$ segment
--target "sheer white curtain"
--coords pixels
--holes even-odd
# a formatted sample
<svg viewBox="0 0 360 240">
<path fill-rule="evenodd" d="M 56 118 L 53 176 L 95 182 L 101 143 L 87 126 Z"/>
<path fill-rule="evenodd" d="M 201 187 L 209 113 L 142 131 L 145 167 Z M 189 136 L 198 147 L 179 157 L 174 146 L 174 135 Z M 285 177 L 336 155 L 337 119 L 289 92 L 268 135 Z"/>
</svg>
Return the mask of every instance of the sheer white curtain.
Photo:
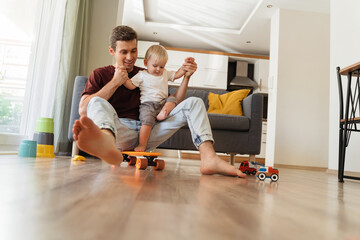
<svg viewBox="0 0 360 240">
<path fill-rule="evenodd" d="M 37 25 L 38 27 L 36 35 L 36 40 L 33 49 L 29 76 L 25 98 L 27 101 L 25 102 L 21 127 L 21 131 L 27 138 L 31 138 L 35 128 L 36 120 L 40 117 L 53 117 L 54 100 L 60 61 L 60 54 L 63 36 L 63 30 L 66 2 L 68 0 L 41 0 L 41 7 L 39 10 L 39 21 Z"/>
<path fill-rule="evenodd" d="M 54 116 L 54 142 L 55 152 L 59 155 L 66 155 L 71 152 L 71 145 L 68 139 L 68 130 L 72 128 L 69 124 L 70 113 L 74 80 L 77 75 L 86 75 L 86 68 L 88 56 L 88 45 L 90 26 L 90 17 L 92 2 L 92 0 L 72 0 L 67 3 L 65 16 L 63 41 L 62 42 L 59 72 L 58 72 L 54 106 L 53 112 Z"/>
</svg>

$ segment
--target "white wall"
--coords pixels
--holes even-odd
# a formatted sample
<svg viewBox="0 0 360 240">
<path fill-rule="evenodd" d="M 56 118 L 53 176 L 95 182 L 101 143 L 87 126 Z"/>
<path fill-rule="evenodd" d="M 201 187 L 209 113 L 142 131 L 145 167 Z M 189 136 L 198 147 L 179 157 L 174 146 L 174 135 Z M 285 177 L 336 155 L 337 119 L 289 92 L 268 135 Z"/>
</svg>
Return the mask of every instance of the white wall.
<svg viewBox="0 0 360 240">
<path fill-rule="evenodd" d="M 343 68 L 360 61 L 360 16 L 359 12 L 360 6 L 360 1 L 356 0 L 331 0 L 330 6 L 331 22 L 331 41 L 330 48 L 331 52 L 330 59 L 330 87 L 329 122 L 329 169 L 338 169 L 338 152 L 339 106 L 339 98 L 336 74 L 336 66 Z M 346 158 L 345 171 L 353 171 L 360 172 L 360 163 L 359 159 L 360 153 L 360 133 L 353 133 L 351 136 L 350 143 L 347 149 Z M 344 77 L 343 82 L 344 86 L 346 86 L 346 81 Z"/>
<path fill-rule="evenodd" d="M 89 56 L 87 66 L 87 77 L 96 68 L 112 64 L 113 59 L 108 50 L 109 42 L 109 35 L 112 29 L 117 26 L 117 20 L 118 8 L 119 0 L 107 0 L 106 4 L 101 0 L 93 0 L 92 3 L 91 18 L 90 25 L 91 23 L 89 46 Z"/>
<path fill-rule="evenodd" d="M 269 117 L 268 128 L 266 164 L 283 164 L 303 166 L 328 167 L 328 138 L 329 94 L 330 16 L 326 14 L 287 10 L 280 10 L 273 16 L 271 28 L 270 71 L 269 76 L 271 89 L 269 95 Z"/>
<path fill-rule="evenodd" d="M 265 156 L 267 166 L 273 166 L 274 164 L 275 149 L 276 137 L 276 126 L 277 96 L 277 84 L 278 68 L 279 46 L 279 27 L 280 11 L 278 10 L 271 19 L 270 53 L 269 71 L 268 84 L 268 105 L 267 128 L 266 151 L 266 158 Z"/>
</svg>

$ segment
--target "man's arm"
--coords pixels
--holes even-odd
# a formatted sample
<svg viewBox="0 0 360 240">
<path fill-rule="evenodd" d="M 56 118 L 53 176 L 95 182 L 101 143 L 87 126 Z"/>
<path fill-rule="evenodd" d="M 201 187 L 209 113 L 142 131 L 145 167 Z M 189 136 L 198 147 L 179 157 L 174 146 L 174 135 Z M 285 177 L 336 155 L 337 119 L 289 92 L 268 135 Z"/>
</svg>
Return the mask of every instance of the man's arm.
<svg viewBox="0 0 360 240">
<path fill-rule="evenodd" d="M 87 114 L 87 107 L 89 102 L 92 98 L 97 96 L 107 100 L 109 100 L 112 95 L 114 94 L 118 87 L 120 87 L 128 78 L 128 74 L 125 68 L 126 67 L 116 67 L 113 79 L 97 92 L 93 94 L 89 95 L 83 95 L 80 101 L 79 108 L 79 112 L 80 116 L 88 115 Z"/>
<path fill-rule="evenodd" d="M 192 74 L 196 71 L 197 67 L 197 65 L 194 59 L 192 57 L 192 60 L 188 60 L 190 61 L 184 63 L 182 67 L 186 72 L 185 73 L 184 78 L 176 92 L 175 91 L 174 96 L 178 102 L 179 103 L 183 101 L 186 95 L 187 90 L 189 81 Z"/>
<path fill-rule="evenodd" d="M 179 87 L 173 95 L 176 99 L 178 104 L 183 101 L 186 95 L 187 89 L 188 89 L 188 85 L 190 78 L 190 77 L 185 75 L 182 82 L 181 83 Z"/>
</svg>

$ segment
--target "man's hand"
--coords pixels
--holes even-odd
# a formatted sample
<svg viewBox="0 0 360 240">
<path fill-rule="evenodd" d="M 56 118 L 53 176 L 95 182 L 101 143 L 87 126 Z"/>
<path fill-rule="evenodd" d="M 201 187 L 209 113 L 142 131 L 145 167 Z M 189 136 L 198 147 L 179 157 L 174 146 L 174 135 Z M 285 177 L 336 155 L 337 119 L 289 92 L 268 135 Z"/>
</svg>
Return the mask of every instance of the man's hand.
<svg viewBox="0 0 360 240">
<path fill-rule="evenodd" d="M 128 80 L 128 73 L 125 67 L 126 66 L 122 66 L 116 65 L 115 67 L 115 71 L 114 75 L 113 80 L 118 87 L 122 85 L 124 82 Z"/>
<path fill-rule="evenodd" d="M 182 68 L 185 72 L 185 76 L 189 77 L 193 75 L 192 74 L 197 70 L 197 63 L 196 63 L 194 58 L 190 57 L 189 57 L 185 59 L 185 63 L 183 64 Z"/>
</svg>

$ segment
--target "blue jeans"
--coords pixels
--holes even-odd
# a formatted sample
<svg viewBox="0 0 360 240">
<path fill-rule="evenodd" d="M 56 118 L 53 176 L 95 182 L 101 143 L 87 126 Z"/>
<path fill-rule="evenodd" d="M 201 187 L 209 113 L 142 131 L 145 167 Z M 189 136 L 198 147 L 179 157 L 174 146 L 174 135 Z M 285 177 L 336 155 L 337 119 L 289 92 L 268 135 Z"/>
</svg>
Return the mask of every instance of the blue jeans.
<svg viewBox="0 0 360 240">
<path fill-rule="evenodd" d="M 200 98 L 190 97 L 181 102 L 174 108 L 166 119 L 160 122 L 156 122 L 152 129 L 150 137 L 147 144 L 146 151 L 152 151 L 163 142 L 169 138 L 178 130 L 182 127 L 188 124 L 194 145 L 198 148 L 200 144 L 206 141 L 210 141 L 214 142 L 209 121 L 204 103 Z M 116 145 L 119 150 L 133 150 L 138 144 L 138 136 L 141 125 L 141 121 L 125 118 L 118 118 L 116 111 L 108 101 L 99 97 L 93 97 L 90 101 L 87 108 L 87 115 L 100 129 L 108 129 L 113 132 L 116 140 Z"/>
</svg>

